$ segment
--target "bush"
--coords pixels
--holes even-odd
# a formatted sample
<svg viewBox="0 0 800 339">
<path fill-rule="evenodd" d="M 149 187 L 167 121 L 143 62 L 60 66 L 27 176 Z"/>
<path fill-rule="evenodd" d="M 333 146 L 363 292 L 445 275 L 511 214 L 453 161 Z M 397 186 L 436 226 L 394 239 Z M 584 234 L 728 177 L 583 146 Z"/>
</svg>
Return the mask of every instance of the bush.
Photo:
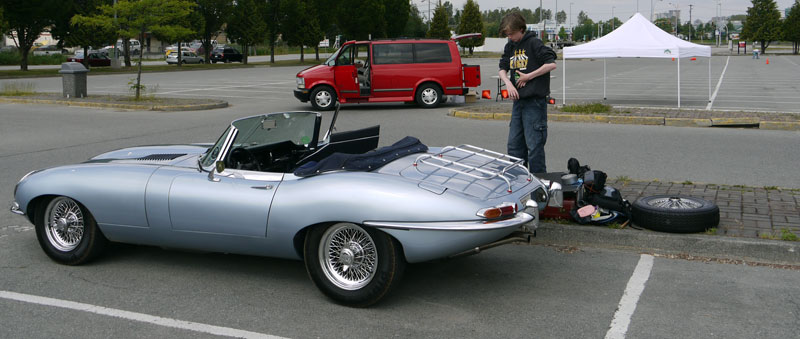
<svg viewBox="0 0 800 339">
<path fill-rule="evenodd" d="M 606 113 L 611 112 L 612 108 L 610 105 L 606 105 L 601 103 L 593 103 L 589 104 L 585 104 L 577 105 L 579 104 L 569 105 L 564 106 L 558 109 L 563 112 L 578 113 L 584 113 L 588 114 L 593 113 Z"/>
<path fill-rule="evenodd" d="M 67 56 L 59 54 L 45 55 L 40 55 L 38 56 L 31 53 L 28 59 L 28 65 L 58 65 L 64 62 L 66 62 Z M 0 55 L 0 65 L 20 65 L 21 61 L 21 57 L 19 53 L 15 52 L 2 52 Z"/>
</svg>

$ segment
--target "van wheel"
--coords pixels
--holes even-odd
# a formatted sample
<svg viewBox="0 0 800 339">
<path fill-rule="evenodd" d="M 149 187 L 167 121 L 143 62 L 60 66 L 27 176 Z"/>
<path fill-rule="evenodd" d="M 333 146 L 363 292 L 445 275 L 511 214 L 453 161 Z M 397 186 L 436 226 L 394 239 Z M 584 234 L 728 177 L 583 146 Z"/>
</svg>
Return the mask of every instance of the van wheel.
<svg viewBox="0 0 800 339">
<path fill-rule="evenodd" d="M 333 108 L 335 103 L 337 99 L 335 91 L 331 88 L 327 86 L 319 86 L 314 89 L 311 93 L 310 98 L 311 103 L 314 109 L 321 111 L 330 110 Z"/>
<path fill-rule="evenodd" d="M 438 85 L 432 84 L 423 84 L 418 90 L 416 96 L 416 101 L 418 105 L 424 108 L 434 108 L 438 106 L 442 101 L 442 91 Z"/>
</svg>

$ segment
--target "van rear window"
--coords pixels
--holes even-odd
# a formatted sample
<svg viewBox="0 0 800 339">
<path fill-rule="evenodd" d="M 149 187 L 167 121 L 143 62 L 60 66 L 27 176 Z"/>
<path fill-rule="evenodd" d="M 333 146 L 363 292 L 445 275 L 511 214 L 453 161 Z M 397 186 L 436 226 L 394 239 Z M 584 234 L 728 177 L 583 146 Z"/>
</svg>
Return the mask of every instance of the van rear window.
<svg viewBox="0 0 800 339">
<path fill-rule="evenodd" d="M 373 62 L 376 64 L 405 64 L 413 62 L 413 55 L 412 44 L 375 44 L 373 47 Z"/>
<path fill-rule="evenodd" d="M 444 43 L 419 43 L 415 45 L 415 63 L 448 63 L 452 60 L 448 44 Z"/>
</svg>

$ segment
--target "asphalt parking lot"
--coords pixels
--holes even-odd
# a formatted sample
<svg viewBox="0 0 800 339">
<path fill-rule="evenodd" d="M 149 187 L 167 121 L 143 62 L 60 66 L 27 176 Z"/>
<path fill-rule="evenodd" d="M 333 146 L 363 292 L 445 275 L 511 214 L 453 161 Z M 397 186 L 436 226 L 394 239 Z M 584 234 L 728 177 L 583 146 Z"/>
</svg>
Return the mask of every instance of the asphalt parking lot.
<svg viewBox="0 0 800 339">
<path fill-rule="evenodd" d="M 686 261 L 611 249 L 510 245 L 465 258 L 411 266 L 400 286 L 387 301 L 369 309 L 350 309 L 330 303 L 309 281 L 300 262 L 220 254 L 192 253 L 157 248 L 121 245 L 93 264 L 73 268 L 55 264 L 40 250 L 30 223 L 4 209 L 0 210 L 0 337 L 150 337 L 275 336 L 297 338 L 330 337 L 601 337 L 624 331 L 628 337 L 657 337 L 792 338 L 800 328 L 797 267 L 781 268 L 720 263 L 702 258 Z M 8 206 L 15 181 L 30 170 L 82 161 L 101 152 L 132 145 L 213 141 L 231 119 L 267 111 L 311 109 L 291 96 L 296 67 L 143 74 L 144 83 L 161 96 L 226 98 L 232 105 L 225 109 L 190 112 L 146 112 L 56 106 L 0 104 L 0 206 Z M 547 166 L 557 170 L 565 167 L 568 156 L 574 156 L 614 177 L 624 175 L 634 178 L 800 187 L 794 172 L 800 157 L 796 132 L 551 123 Z M 453 119 L 444 115 L 451 105 L 430 111 L 400 104 L 346 106 L 338 124 L 340 131 L 381 123 L 382 146 L 413 134 L 431 145 L 469 143 L 504 150 L 506 122 Z M 89 94 L 126 93 L 130 74 L 89 77 Z M 59 78 L 20 80 L 35 83 L 37 91 L 61 91 Z M 485 88 L 490 88 L 496 60 L 481 60 Z M 611 152 L 622 144 L 626 152 Z M 585 65 L 595 71 L 596 60 Z M 555 77 L 553 89 L 561 85 Z"/>
</svg>

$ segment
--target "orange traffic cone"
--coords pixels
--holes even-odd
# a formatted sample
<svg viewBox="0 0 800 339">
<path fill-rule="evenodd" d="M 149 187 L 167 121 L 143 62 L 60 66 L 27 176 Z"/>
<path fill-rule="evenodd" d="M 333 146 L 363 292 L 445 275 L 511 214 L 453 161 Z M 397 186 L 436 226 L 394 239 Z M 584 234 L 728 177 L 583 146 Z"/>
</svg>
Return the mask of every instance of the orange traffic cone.
<svg viewBox="0 0 800 339">
<path fill-rule="evenodd" d="M 689 60 L 694 61 L 696 60 L 696 57 L 693 57 Z"/>
<path fill-rule="evenodd" d="M 672 61 L 675 61 L 675 58 L 672 58 Z"/>
<path fill-rule="evenodd" d="M 769 60 L 767 57 L 766 62 L 766 64 L 769 65 Z"/>
<path fill-rule="evenodd" d="M 482 93 L 482 98 L 487 99 L 491 99 L 491 91 L 489 90 L 483 90 Z"/>
<path fill-rule="evenodd" d="M 509 97 L 508 91 L 506 89 L 502 89 L 501 92 L 501 96 L 504 100 L 505 99 Z"/>
</svg>

